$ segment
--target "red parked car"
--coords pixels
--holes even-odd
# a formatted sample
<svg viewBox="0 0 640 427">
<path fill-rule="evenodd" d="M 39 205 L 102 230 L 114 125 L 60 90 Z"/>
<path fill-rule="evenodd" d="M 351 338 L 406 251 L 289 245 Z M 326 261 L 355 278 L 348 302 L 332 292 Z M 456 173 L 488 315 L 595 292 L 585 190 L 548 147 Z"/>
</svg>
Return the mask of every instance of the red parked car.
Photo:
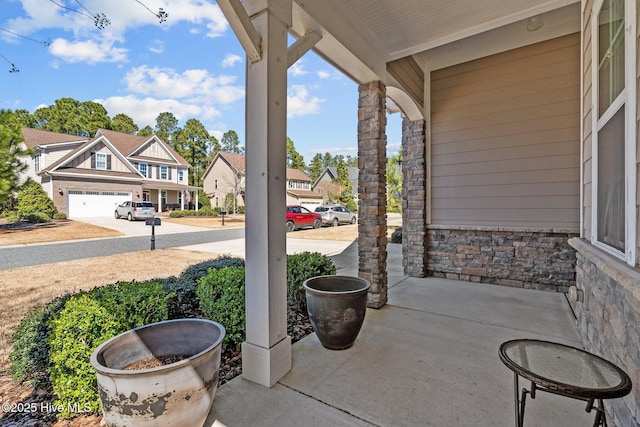
<svg viewBox="0 0 640 427">
<path fill-rule="evenodd" d="M 294 205 L 286 206 L 286 228 L 287 232 L 293 231 L 299 228 L 309 227 L 318 228 L 322 225 L 322 218 L 320 214 L 313 212 L 302 206 Z"/>
</svg>

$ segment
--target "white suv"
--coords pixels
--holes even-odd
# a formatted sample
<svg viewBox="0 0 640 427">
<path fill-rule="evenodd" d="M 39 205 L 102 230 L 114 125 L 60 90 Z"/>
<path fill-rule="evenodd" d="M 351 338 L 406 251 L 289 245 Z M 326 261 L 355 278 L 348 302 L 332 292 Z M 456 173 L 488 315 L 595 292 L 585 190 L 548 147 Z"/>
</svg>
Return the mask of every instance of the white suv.
<svg viewBox="0 0 640 427">
<path fill-rule="evenodd" d="M 122 204 L 117 206 L 114 215 L 115 218 L 118 219 L 122 217 L 126 217 L 130 221 L 137 219 L 142 219 L 151 218 L 155 216 L 155 210 L 154 205 L 150 202 L 137 202 L 127 201 Z"/>
<path fill-rule="evenodd" d="M 316 207 L 315 212 L 321 214 L 323 224 L 335 226 L 342 224 L 356 224 L 356 215 L 350 211 L 346 208 L 340 205 L 323 205 Z"/>
</svg>

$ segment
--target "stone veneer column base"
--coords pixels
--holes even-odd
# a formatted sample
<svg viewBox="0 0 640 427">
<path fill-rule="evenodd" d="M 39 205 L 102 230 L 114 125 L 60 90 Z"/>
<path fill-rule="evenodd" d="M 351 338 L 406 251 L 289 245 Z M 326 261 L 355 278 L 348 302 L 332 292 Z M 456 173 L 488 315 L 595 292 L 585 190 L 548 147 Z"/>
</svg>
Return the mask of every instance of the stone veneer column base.
<svg viewBox="0 0 640 427">
<path fill-rule="evenodd" d="M 612 421 L 619 427 L 640 425 L 640 271 L 626 264 L 592 245 L 584 239 L 573 238 L 568 243 L 577 250 L 576 287 L 583 291 L 583 301 L 572 302 L 578 325 L 578 331 L 586 349 L 614 363 L 627 372 L 633 383 L 632 393 L 621 399 L 604 400 L 608 415 L 608 421 Z"/>
<path fill-rule="evenodd" d="M 358 189 L 359 197 L 358 220 L 358 237 L 359 277 L 368 280 L 371 284 L 368 296 L 368 307 L 380 308 L 387 302 L 387 275 L 386 266 L 387 256 L 386 185 L 386 89 L 383 83 L 375 81 L 359 85 L 358 120 L 358 160 L 359 172 Z"/>
<path fill-rule="evenodd" d="M 425 277 L 427 273 L 427 238 L 426 234 L 427 210 L 426 200 L 427 188 L 426 178 L 427 174 L 426 165 L 426 124 L 424 120 L 411 121 L 404 116 L 402 131 L 402 152 L 403 156 L 402 169 L 403 176 L 402 193 L 402 212 L 403 233 L 402 246 L 404 274 L 413 277 Z"/>
<path fill-rule="evenodd" d="M 567 244 L 567 240 L 578 235 L 576 230 L 492 227 L 448 226 L 429 225 L 427 229 L 428 253 L 427 269 L 430 276 L 515 287 L 565 292 L 575 283 L 575 251 Z"/>
</svg>

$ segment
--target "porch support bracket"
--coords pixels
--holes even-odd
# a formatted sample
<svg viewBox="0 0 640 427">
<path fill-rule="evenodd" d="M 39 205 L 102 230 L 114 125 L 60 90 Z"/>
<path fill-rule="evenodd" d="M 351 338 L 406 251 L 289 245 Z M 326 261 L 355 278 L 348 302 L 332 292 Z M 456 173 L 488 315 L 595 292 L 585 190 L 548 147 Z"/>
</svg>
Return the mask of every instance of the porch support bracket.
<svg viewBox="0 0 640 427">
<path fill-rule="evenodd" d="M 316 32 L 312 30 L 305 32 L 304 36 L 299 39 L 288 48 L 288 59 L 287 63 L 289 68 L 297 61 L 308 51 L 314 47 L 322 38 L 322 36 Z"/>
<path fill-rule="evenodd" d="M 261 38 L 254 26 L 247 12 L 239 0 L 218 0 L 217 3 L 228 21 L 231 27 L 246 53 L 250 62 L 254 63 L 262 59 Z"/>
</svg>

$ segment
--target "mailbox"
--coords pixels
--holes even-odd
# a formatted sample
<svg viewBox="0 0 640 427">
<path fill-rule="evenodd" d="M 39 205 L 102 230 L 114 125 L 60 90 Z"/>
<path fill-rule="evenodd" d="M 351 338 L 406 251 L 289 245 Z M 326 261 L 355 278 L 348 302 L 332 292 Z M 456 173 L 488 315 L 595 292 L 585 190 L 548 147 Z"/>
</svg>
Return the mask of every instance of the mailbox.
<svg viewBox="0 0 640 427">
<path fill-rule="evenodd" d="M 154 218 L 147 218 L 146 221 L 146 225 L 149 226 L 160 226 L 161 224 L 161 218 L 157 218 L 153 217 Z"/>
</svg>

